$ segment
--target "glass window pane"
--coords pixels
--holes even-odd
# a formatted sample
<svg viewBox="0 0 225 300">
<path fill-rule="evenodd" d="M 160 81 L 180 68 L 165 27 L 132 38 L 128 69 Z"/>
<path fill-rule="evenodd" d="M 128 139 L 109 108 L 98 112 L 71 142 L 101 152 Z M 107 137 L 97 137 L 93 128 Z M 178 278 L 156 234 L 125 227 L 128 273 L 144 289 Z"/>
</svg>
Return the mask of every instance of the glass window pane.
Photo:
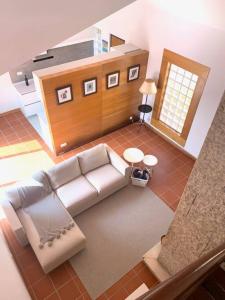
<svg viewBox="0 0 225 300">
<path fill-rule="evenodd" d="M 183 78 L 185 71 L 184 69 L 179 67 L 178 69 L 178 73 L 182 75 Z"/>
<path fill-rule="evenodd" d="M 173 88 L 175 83 L 175 81 L 171 79 L 169 79 L 168 82 L 168 86 Z"/>
<path fill-rule="evenodd" d="M 185 77 L 191 79 L 192 77 L 192 73 L 188 71 L 185 72 Z"/>
<path fill-rule="evenodd" d="M 173 64 L 171 64 L 168 79 L 167 85 L 164 96 L 162 108 L 160 114 L 160 120 L 177 132 L 182 133 L 183 128 L 191 102 L 194 91 L 198 77 L 198 76 L 188 71 Z"/>
<path fill-rule="evenodd" d="M 169 77 L 170 79 L 174 79 L 175 81 L 176 77 L 176 73 L 172 71 L 171 70 Z"/>
<path fill-rule="evenodd" d="M 176 79 L 177 82 L 182 83 L 183 79 L 183 76 L 179 74 L 177 74 Z"/>
<path fill-rule="evenodd" d="M 173 64 L 171 64 L 171 71 L 173 71 L 177 72 L 178 68 L 179 67 Z"/>
<path fill-rule="evenodd" d="M 192 90 L 188 90 L 187 95 L 189 98 L 192 98 L 193 94 L 193 91 Z"/>
<path fill-rule="evenodd" d="M 180 84 L 176 82 L 175 81 L 174 89 L 177 91 L 179 91 L 181 87 L 181 84 Z"/>
<path fill-rule="evenodd" d="M 184 86 L 189 87 L 190 83 L 190 79 L 186 78 L 184 78 L 183 83 Z"/>
<path fill-rule="evenodd" d="M 181 91 L 182 94 L 185 95 L 187 94 L 188 90 L 189 89 L 184 86 L 182 86 Z"/>
<path fill-rule="evenodd" d="M 190 89 L 193 89 L 194 90 L 196 86 L 196 82 L 191 81 L 190 85 Z"/>
<path fill-rule="evenodd" d="M 198 78 L 198 76 L 194 74 L 192 76 L 192 80 L 195 82 L 197 82 Z"/>
</svg>

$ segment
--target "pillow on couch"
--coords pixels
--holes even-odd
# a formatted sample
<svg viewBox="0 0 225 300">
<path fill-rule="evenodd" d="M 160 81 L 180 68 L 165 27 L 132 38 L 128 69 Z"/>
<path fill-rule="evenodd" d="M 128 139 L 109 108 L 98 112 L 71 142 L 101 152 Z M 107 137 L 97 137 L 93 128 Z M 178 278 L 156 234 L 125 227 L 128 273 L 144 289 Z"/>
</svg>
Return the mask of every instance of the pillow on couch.
<svg viewBox="0 0 225 300">
<path fill-rule="evenodd" d="M 44 171 L 39 171 L 35 173 L 32 176 L 32 178 L 41 183 L 42 183 L 43 186 L 46 191 L 50 193 L 51 191 L 52 193 L 52 187 L 51 187 L 49 179 L 47 175 Z"/>
<path fill-rule="evenodd" d="M 96 146 L 79 154 L 78 155 L 80 165 L 82 174 L 85 174 L 92 170 L 109 163 L 110 162 L 109 159 L 108 155 L 107 150 L 104 144 L 100 144 Z"/>
<path fill-rule="evenodd" d="M 23 209 L 24 208 L 35 203 L 36 202 L 46 197 L 50 192 L 47 190 L 45 188 L 43 184 L 31 178 L 32 179 L 30 179 L 26 181 L 18 187 L 18 193 L 19 193 L 22 205 Z"/>
<path fill-rule="evenodd" d="M 6 190 L 6 196 L 8 200 L 14 208 L 16 210 L 22 207 L 24 208 L 36 202 L 47 196 L 50 193 L 44 188 L 43 184 L 31 178 L 31 179 L 26 180 L 22 181 Z"/>
<path fill-rule="evenodd" d="M 46 172 L 49 178 L 51 185 L 54 190 L 67 183 L 71 181 L 81 175 L 81 172 L 79 164 L 77 157 L 72 157 L 62 162 L 57 164 L 51 168 Z"/>
</svg>

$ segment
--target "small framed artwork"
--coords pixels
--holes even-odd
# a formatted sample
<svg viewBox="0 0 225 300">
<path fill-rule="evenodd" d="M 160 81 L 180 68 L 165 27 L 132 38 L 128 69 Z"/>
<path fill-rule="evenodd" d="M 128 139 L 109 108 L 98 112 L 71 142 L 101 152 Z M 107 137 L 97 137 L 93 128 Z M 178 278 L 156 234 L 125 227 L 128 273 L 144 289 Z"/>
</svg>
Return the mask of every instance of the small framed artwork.
<svg viewBox="0 0 225 300">
<path fill-rule="evenodd" d="M 93 78 L 91 78 L 87 80 L 84 80 L 83 83 L 83 94 L 84 96 L 88 96 L 92 94 L 97 93 L 97 77 Z"/>
<path fill-rule="evenodd" d="M 58 104 L 63 104 L 65 103 L 73 100 L 72 87 L 72 85 L 66 85 L 68 86 L 61 87 L 56 89 L 56 93 L 57 99 Z"/>
<path fill-rule="evenodd" d="M 140 64 L 136 65 L 134 65 L 129 67 L 128 69 L 127 80 L 129 82 L 135 80 L 137 80 L 139 78 L 140 68 Z"/>
<path fill-rule="evenodd" d="M 117 86 L 119 86 L 120 75 L 120 71 L 117 71 L 110 73 L 106 75 L 106 88 L 108 89 L 113 88 Z"/>
</svg>

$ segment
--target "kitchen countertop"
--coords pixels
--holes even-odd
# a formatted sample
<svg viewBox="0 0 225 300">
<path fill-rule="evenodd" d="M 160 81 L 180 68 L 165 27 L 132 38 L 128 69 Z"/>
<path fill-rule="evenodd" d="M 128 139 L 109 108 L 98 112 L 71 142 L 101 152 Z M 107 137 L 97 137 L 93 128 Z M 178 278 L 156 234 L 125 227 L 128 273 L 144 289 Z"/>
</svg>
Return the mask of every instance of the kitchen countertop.
<svg viewBox="0 0 225 300">
<path fill-rule="evenodd" d="M 66 72 L 70 72 L 72 69 L 96 63 L 101 61 L 120 56 L 124 54 L 119 51 L 114 51 L 112 52 L 104 53 L 94 56 L 74 61 L 46 68 L 34 71 L 33 70 L 33 75 L 38 77 L 39 78 L 46 76 L 53 75 Z"/>
<path fill-rule="evenodd" d="M 64 73 L 69 72 L 73 69 L 81 67 L 86 65 L 98 63 L 98 62 L 106 60 L 111 59 L 128 54 L 129 53 L 134 52 L 139 50 L 141 49 L 131 44 L 123 44 L 123 45 L 116 47 L 113 48 L 112 51 L 106 53 L 102 53 L 97 55 L 70 62 L 59 65 L 54 66 L 34 71 L 33 72 L 34 77 L 40 78 L 44 78 L 50 76 L 56 76 L 60 74 L 66 74 Z"/>
<path fill-rule="evenodd" d="M 13 84 L 16 89 L 20 95 L 23 95 L 29 93 L 35 92 L 36 90 L 34 83 L 34 80 L 33 79 L 29 79 L 29 86 L 26 86 L 25 81 L 23 81 L 16 83 Z"/>
<path fill-rule="evenodd" d="M 111 50 L 109 51 L 119 51 L 124 54 L 125 54 L 138 50 L 140 50 L 140 48 L 130 43 L 128 43 L 126 44 L 119 45 L 117 46 L 111 47 Z"/>
</svg>

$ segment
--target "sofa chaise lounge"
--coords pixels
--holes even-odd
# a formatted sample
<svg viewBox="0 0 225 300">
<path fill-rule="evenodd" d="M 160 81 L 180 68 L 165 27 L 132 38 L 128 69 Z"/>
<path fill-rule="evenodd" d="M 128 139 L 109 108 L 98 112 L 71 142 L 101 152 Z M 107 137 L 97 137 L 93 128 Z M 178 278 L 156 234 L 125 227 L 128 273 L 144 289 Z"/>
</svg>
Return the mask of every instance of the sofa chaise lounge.
<svg viewBox="0 0 225 300">
<path fill-rule="evenodd" d="M 33 176 L 33 180 L 37 181 L 41 186 L 45 187 L 45 192 L 48 191 L 47 198 L 39 196 L 39 198 L 30 192 L 25 203 L 15 194 L 15 187 L 13 187 L 6 192 L 6 196 L 2 202 L 3 209 L 10 224 L 17 238 L 22 245 L 30 243 L 44 271 L 48 273 L 62 263 L 77 253 L 85 247 L 85 237 L 77 225 L 72 218 L 84 211 L 118 190 L 124 187 L 129 183 L 130 173 L 129 165 L 115 152 L 107 144 L 100 144 L 90 149 L 82 152 L 54 166 L 46 172 L 41 171 Z M 45 247 L 40 247 L 40 235 L 33 220 L 27 211 L 30 209 L 35 210 L 34 205 L 37 205 L 37 201 L 45 202 L 48 197 L 53 197 L 62 204 L 62 209 L 66 211 L 71 219 L 72 226 L 59 238 L 55 238 L 53 242 L 48 243 Z M 50 210 L 48 213 L 53 214 Z M 46 204 L 46 211 L 48 209 Z"/>
</svg>

